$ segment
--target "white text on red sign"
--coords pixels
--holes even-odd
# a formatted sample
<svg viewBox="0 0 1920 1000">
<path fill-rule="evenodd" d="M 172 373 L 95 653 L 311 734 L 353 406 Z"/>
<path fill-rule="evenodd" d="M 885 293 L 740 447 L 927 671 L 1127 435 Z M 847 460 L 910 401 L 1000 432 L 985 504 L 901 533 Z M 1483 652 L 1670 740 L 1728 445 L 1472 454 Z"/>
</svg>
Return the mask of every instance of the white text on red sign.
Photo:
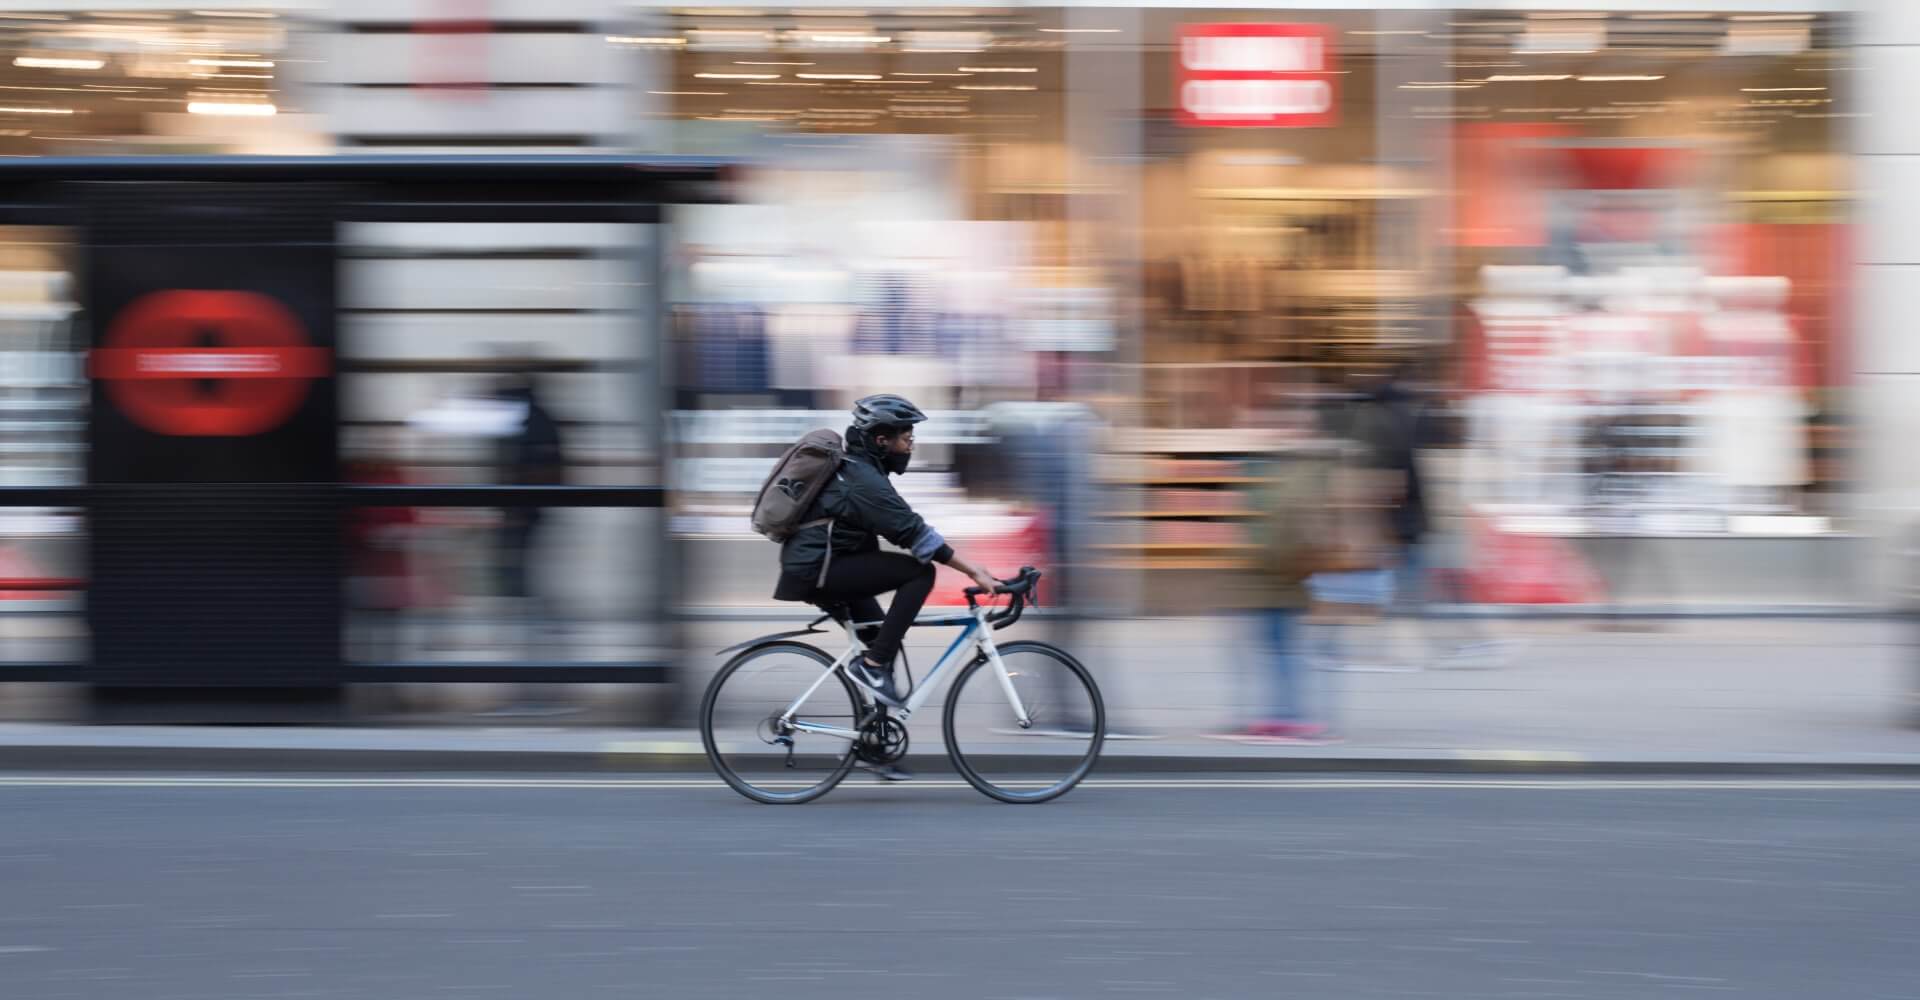
<svg viewBox="0 0 1920 1000">
<path fill-rule="evenodd" d="M 1182 62 L 1188 70 L 1198 72 L 1317 73 L 1326 71 L 1324 41 L 1316 37 L 1244 36 L 1187 36 L 1181 42 Z"/>
<path fill-rule="evenodd" d="M 183 373 L 215 375 L 279 372 L 281 368 L 280 359 L 269 354 L 178 353 L 145 353 L 138 355 L 136 365 L 140 372 L 179 374 Z"/>
</svg>

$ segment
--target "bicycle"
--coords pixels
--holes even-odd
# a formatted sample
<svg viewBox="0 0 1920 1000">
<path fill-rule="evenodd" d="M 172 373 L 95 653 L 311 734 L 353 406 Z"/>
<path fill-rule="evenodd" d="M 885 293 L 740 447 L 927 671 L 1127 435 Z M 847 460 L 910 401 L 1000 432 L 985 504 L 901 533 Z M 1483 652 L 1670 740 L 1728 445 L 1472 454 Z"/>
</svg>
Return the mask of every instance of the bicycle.
<svg viewBox="0 0 1920 1000">
<path fill-rule="evenodd" d="M 846 670 L 866 650 L 858 631 L 875 623 L 853 623 L 843 606 L 831 609 L 804 629 L 761 636 L 719 651 L 716 656 L 739 651 L 711 680 L 701 704 L 700 728 L 707 755 L 721 779 L 747 798 L 767 805 L 812 802 L 836 786 L 857 764 L 887 765 L 905 758 L 910 743 L 906 722 L 925 705 L 952 664 L 964 663 L 949 688 L 941 728 L 948 757 L 959 774 L 981 793 L 1005 803 L 1040 803 L 1059 797 L 1077 785 L 1095 766 L 1105 737 L 1106 715 L 1099 689 L 1085 667 L 1064 650 L 1033 639 L 997 644 L 992 633 L 1019 622 L 1042 572 L 1025 566 L 1017 577 L 991 590 L 1011 598 L 1005 607 L 980 604 L 983 588 L 966 588 L 967 613 L 915 621 L 915 627 L 957 627 L 962 630 L 921 682 L 913 685 L 897 710 L 878 703 Z M 794 637 L 826 632 L 817 626 L 831 619 L 846 629 L 850 644 L 838 658 Z M 1027 741 L 1046 738 L 1045 750 Z"/>
</svg>

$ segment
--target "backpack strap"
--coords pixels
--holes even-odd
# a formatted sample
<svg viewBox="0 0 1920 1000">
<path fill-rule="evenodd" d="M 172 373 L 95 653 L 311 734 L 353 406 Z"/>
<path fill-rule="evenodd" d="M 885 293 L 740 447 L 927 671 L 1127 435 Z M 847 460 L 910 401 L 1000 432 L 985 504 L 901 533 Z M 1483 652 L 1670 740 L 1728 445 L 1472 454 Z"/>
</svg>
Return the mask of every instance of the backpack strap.
<svg viewBox="0 0 1920 1000">
<path fill-rule="evenodd" d="M 827 527 L 827 534 L 825 550 L 822 566 L 816 581 L 816 589 L 823 588 L 832 559 L 833 529 L 835 519 L 830 517 L 825 519 L 817 520 L 801 525 L 802 529 L 824 523 Z"/>
</svg>

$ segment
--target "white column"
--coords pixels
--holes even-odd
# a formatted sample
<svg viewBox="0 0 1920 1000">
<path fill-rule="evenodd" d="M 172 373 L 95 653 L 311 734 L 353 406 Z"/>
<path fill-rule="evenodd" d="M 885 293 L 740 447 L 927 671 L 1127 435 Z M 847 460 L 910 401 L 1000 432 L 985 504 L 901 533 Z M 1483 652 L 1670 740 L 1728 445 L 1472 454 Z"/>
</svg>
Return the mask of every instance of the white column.
<svg viewBox="0 0 1920 1000">
<path fill-rule="evenodd" d="M 1856 39 L 1857 73 L 1833 73 L 1836 96 L 1865 117 L 1855 119 L 1860 192 L 1852 355 L 1857 376 L 1855 461 L 1860 516 L 1869 530 L 1891 537 L 1920 528 L 1920 330 L 1920 188 L 1920 113 L 1915 113 L 1914 96 L 1920 93 L 1920 4 L 1909 0 L 1863 0 Z M 1868 564 L 1869 600 L 1893 599 L 1900 545 L 1863 546 L 1875 555 Z"/>
<path fill-rule="evenodd" d="M 1150 19 L 1139 7 L 1070 8 L 1063 24 L 1080 32 L 1063 36 L 1070 41 L 1065 60 L 1066 132 L 1069 189 L 1068 212 L 1070 262 L 1101 271 L 1110 293 L 1115 349 L 1110 360 L 1137 366 L 1145 357 L 1139 290 L 1141 286 L 1141 176 L 1144 150 L 1143 97 L 1142 49 L 1147 47 Z M 1081 612 L 1104 612 L 1142 605 L 1146 576 L 1144 571 L 1096 574 L 1082 567 L 1075 598 Z M 1107 532 L 1133 532 L 1134 527 L 1090 522 L 1079 527 L 1082 564 L 1092 560 L 1086 543 L 1121 540 Z M 1134 366 L 1125 389 L 1114 379 L 1104 380 L 1104 391 L 1123 391 L 1139 399 L 1145 379 Z M 1100 486 L 1089 491 L 1112 509 L 1132 508 Z M 1091 387 L 1084 384 L 1073 387 L 1082 393 Z"/>
<path fill-rule="evenodd" d="M 1381 170 L 1379 183 L 1390 186 L 1409 186 L 1433 191 L 1435 195 L 1413 204 L 1384 199 L 1379 205 L 1383 223 L 1387 212 L 1416 212 L 1418 234 L 1412 260 L 1406 260 L 1407 247 L 1394 248 L 1387 243 L 1396 231 L 1383 224 L 1377 233 L 1375 269 L 1425 271 L 1433 287 L 1446 287 L 1451 282 L 1445 233 L 1453 206 L 1450 196 L 1451 132 L 1456 123 L 1441 116 L 1455 112 L 1457 93 L 1446 89 L 1398 90 L 1402 82 L 1451 80 L 1451 48 L 1435 46 L 1430 36 L 1448 33 L 1446 10 L 1382 10 L 1374 18 L 1375 31 L 1386 32 L 1370 39 L 1375 52 L 1373 114 L 1376 140 L 1374 162 Z M 1437 299 L 1432 305 L 1432 321 L 1422 324 L 1425 337 L 1446 337 L 1452 319 L 1450 304 Z"/>
</svg>

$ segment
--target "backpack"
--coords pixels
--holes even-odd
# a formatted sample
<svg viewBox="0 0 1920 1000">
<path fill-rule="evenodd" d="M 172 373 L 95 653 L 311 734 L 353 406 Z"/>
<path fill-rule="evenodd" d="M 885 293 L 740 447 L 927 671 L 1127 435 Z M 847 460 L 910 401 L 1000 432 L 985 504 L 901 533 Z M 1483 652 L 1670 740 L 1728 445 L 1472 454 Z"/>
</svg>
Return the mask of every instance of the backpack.
<svg viewBox="0 0 1920 1000">
<path fill-rule="evenodd" d="M 1332 505 L 1334 494 L 1332 459 L 1305 452 L 1281 456 L 1262 471 L 1269 484 L 1257 495 L 1258 508 L 1266 515 L 1252 522 L 1248 538 L 1256 545 L 1253 567 L 1285 585 L 1299 584 L 1321 569 L 1337 549 L 1340 535 L 1338 519 Z"/>
<path fill-rule="evenodd" d="M 783 542 L 805 525 L 804 518 L 821 492 L 832 479 L 844 459 L 844 445 L 840 435 L 830 430 L 822 429 L 807 433 L 778 459 L 758 495 L 751 514 L 752 527 L 758 533 L 775 542 Z"/>
</svg>

